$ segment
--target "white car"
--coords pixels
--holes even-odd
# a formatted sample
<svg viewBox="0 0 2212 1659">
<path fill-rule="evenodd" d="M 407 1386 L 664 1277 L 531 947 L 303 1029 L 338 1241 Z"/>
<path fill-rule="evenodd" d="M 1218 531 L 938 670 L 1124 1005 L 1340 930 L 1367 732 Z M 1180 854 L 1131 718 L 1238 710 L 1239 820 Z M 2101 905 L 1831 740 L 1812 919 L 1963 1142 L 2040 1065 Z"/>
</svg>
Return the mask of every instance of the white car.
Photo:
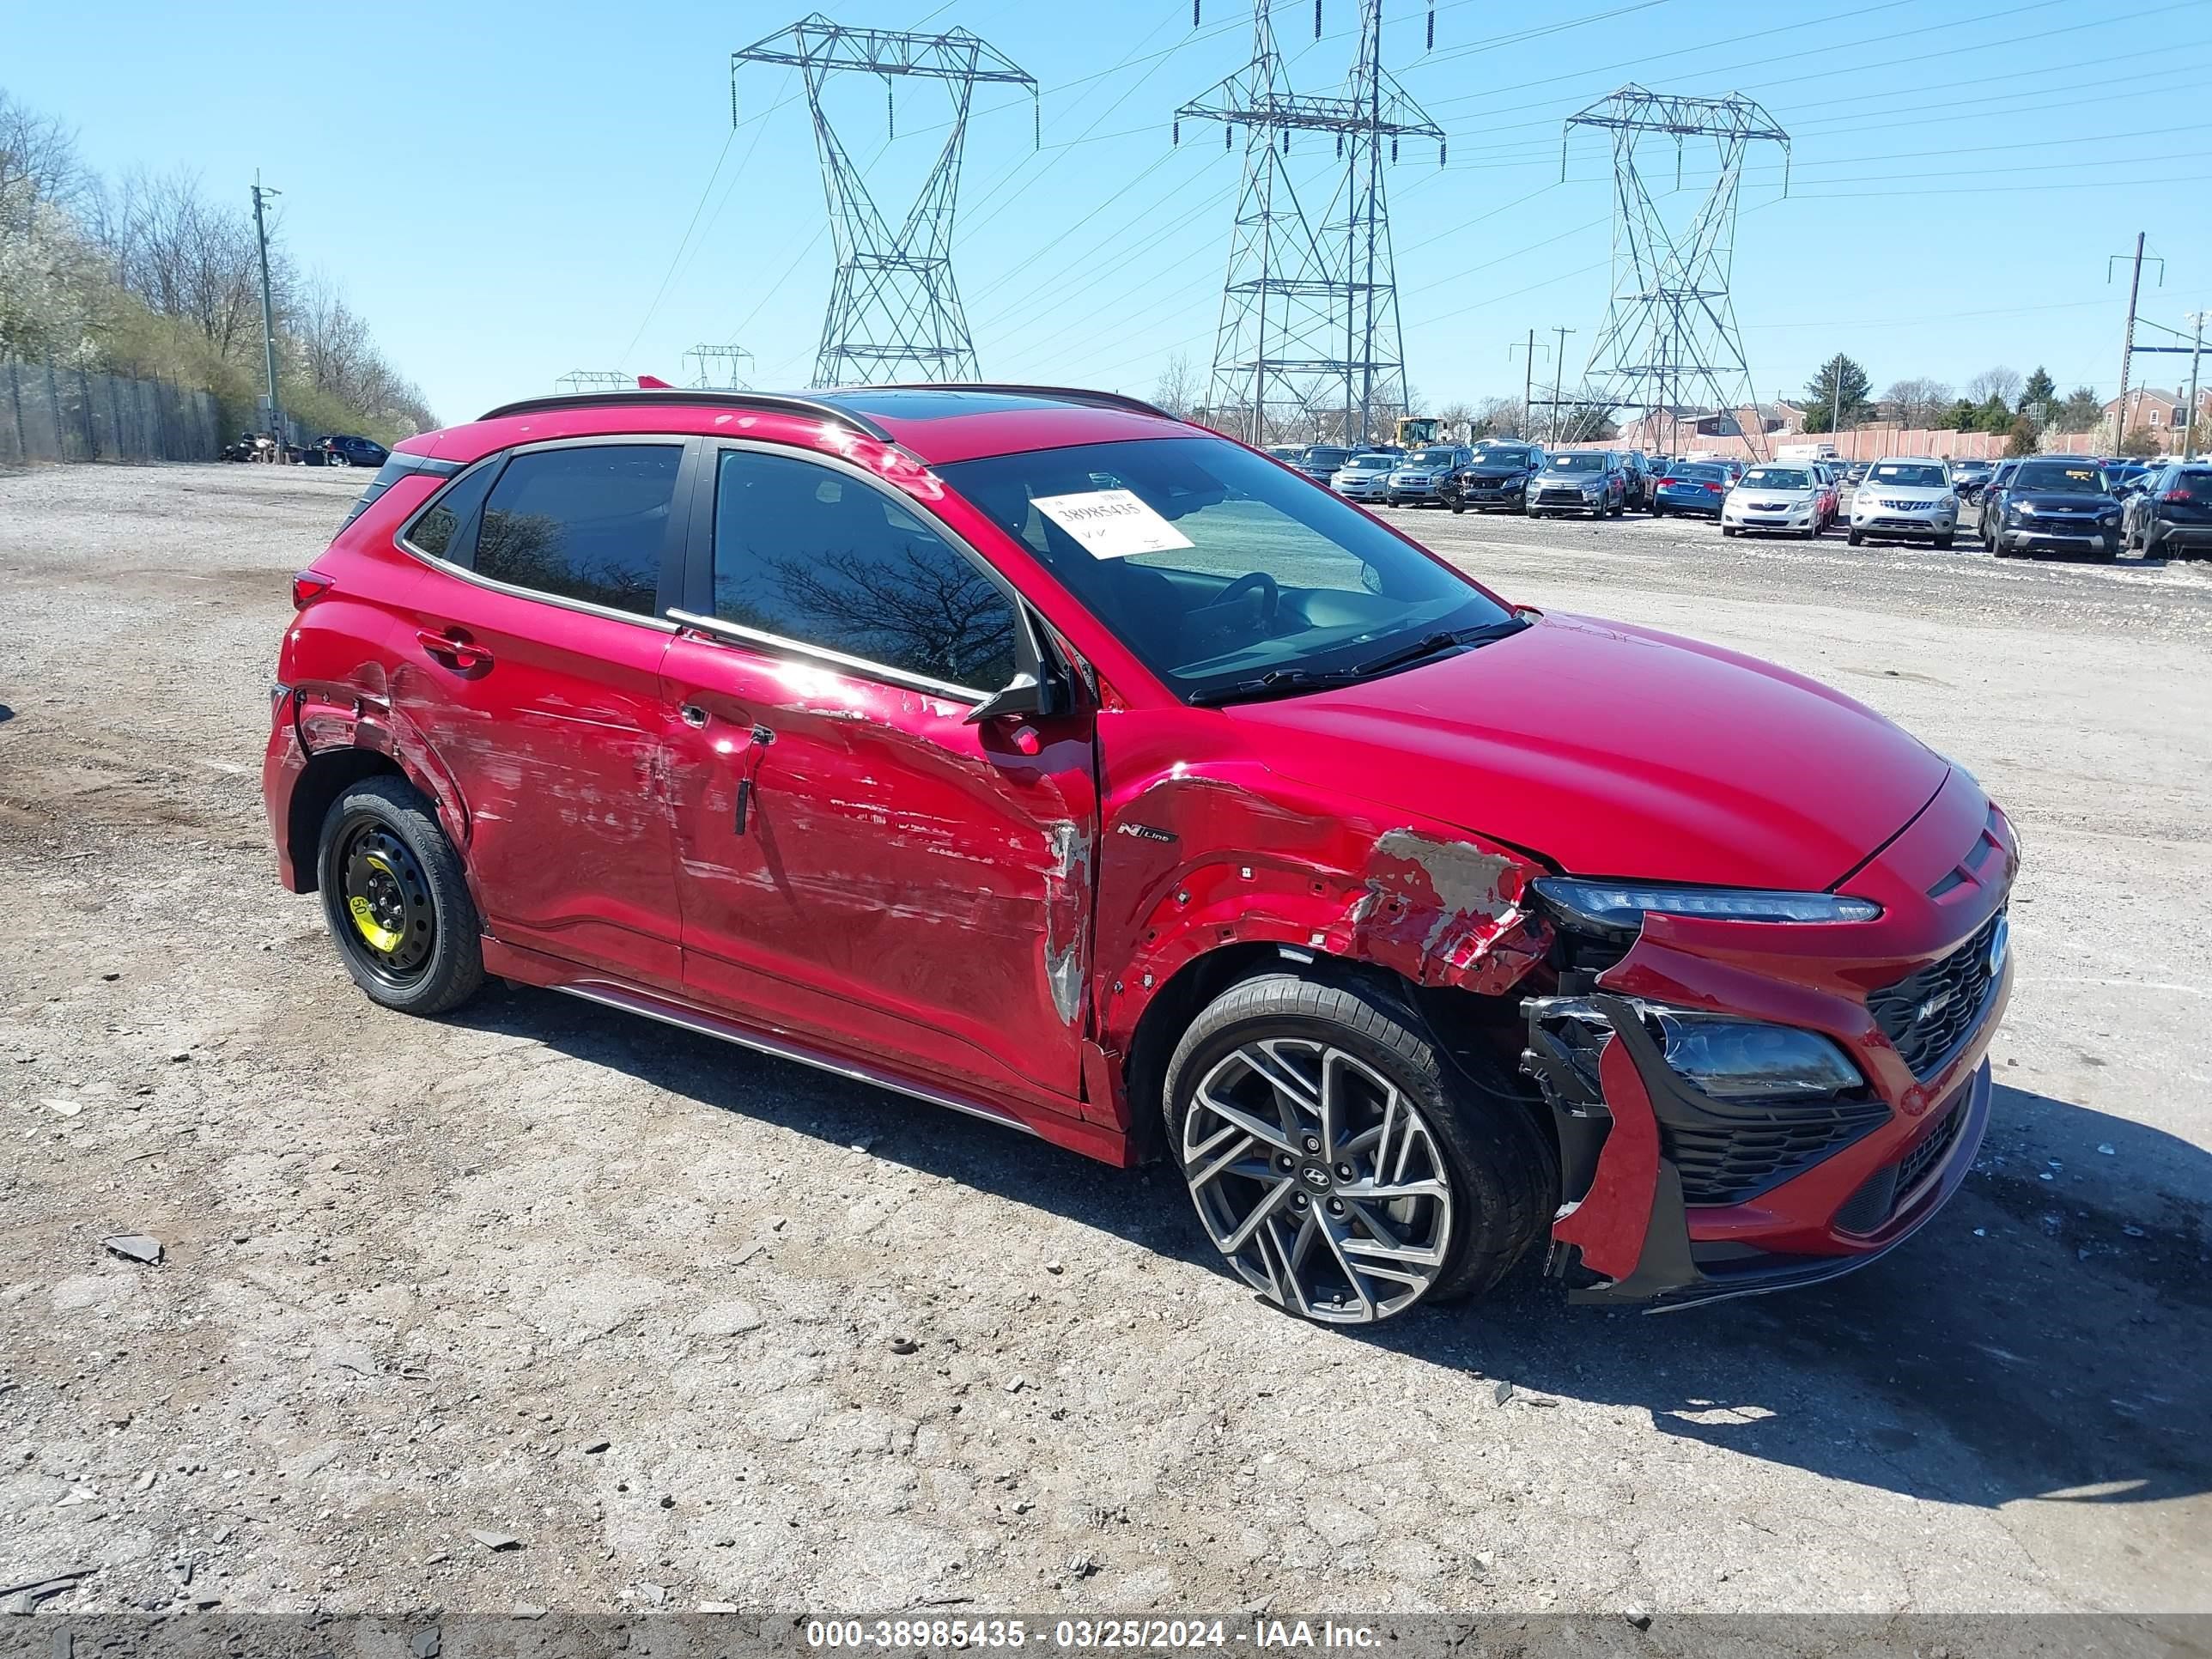
<svg viewBox="0 0 2212 1659">
<path fill-rule="evenodd" d="M 1947 462 L 1936 458 L 1892 458 L 1874 464 L 1853 494 L 1847 539 L 1851 546 L 1859 546 L 1869 537 L 1931 540 L 1937 549 L 1948 549 L 1954 544 L 1960 504 Z"/>
<path fill-rule="evenodd" d="M 1720 518 L 1723 537 L 1735 537 L 1741 532 L 1793 534 L 1810 539 L 1823 530 L 1822 501 L 1827 484 L 1810 462 L 1793 465 L 1764 464 L 1750 467 L 1724 498 Z"/>
</svg>

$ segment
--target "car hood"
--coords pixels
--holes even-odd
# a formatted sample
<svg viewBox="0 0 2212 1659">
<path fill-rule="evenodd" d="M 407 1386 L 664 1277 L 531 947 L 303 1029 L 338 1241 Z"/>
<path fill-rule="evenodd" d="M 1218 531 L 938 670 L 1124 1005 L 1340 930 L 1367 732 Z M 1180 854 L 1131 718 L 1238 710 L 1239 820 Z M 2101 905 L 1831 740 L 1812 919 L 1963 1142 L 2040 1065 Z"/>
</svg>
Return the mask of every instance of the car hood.
<svg viewBox="0 0 2212 1659">
<path fill-rule="evenodd" d="M 1548 614 L 1522 632 L 1486 646 L 1350 687 L 1230 708 L 1285 774 L 1443 822 L 1543 856 L 1572 874 L 1817 891 L 1838 881 L 1903 828 L 1934 796 L 1949 771 L 1945 761 L 1881 716 L 1838 693 L 1772 665 L 1672 635 L 1590 618 Z"/>
<path fill-rule="evenodd" d="M 2113 508 L 2119 504 L 2114 498 L 2106 495 L 2055 490 L 2014 489 L 2008 492 L 2005 499 L 2011 505 L 2033 505 L 2039 510 L 2061 508 L 2096 513 Z"/>
<path fill-rule="evenodd" d="M 1516 482 L 1530 476 L 1525 469 L 1516 468 L 1498 469 L 1471 469 L 1462 470 L 1459 476 L 1471 483 L 1490 484 Z"/>
<path fill-rule="evenodd" d="M 1608 475 L 1603 472 L 1578 471 L 1575 472 L 1555 472 L 1547 471 L 1534 475 L 1537 483 L 1582 485 L 1595 484 L 1604 483 Z"/>
<path fill-rule="evenodd" d="M 1822 492 L 1819 487 L 1796 487 L 1777 488 L 1754 484 L 1736 484 L 1729 493 L 1749 499 L 1792 501 L 1802 501 L 1814 499 Z"/>
</svg>

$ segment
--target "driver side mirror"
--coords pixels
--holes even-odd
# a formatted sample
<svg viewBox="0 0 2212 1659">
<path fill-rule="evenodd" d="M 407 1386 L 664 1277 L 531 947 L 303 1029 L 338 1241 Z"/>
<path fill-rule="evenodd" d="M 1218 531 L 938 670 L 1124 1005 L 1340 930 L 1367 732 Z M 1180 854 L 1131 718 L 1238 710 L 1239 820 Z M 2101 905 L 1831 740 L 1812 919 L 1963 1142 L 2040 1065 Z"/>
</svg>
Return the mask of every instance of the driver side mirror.
<svg viewBox="0 0 2212 1659">
<path fill-rule="evenodd" d="M 977 706 L 964 718 L 963 724 L 978 725 L 1005 717 L 1030 717 L 1049 718 L 1073 712 L 1075 702 L 1072 690 L 1060 673 L 1048 670 L 1042 676 L 1026 670 L 1018 671 L 1007 685 Z"/>
</svg>

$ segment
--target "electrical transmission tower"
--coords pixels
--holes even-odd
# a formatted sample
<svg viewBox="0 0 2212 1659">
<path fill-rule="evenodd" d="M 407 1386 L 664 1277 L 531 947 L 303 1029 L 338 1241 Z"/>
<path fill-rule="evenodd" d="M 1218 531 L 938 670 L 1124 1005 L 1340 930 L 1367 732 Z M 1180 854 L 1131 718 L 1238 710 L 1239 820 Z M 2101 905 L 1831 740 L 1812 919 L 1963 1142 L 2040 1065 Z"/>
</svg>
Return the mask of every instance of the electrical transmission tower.
<svg viewBox="0 0 2212 1659">
<path fill-rule="evenodd" d="M 1631 84 L 1568 118 L 1563 139 L 1563 179 L 1566 142 L 1577 126 L 1611 131 L 1614 173 L 1613 295 L 1589 361 L 1585 405 L 1636 408 L 1643 416 L 1677 420 L 1687 399 L 1724 415 L 1748 408 L 1753 417 L 1743 434 L 1757 456 L 1766 447 L 1729 292 L 1739 188 L 1747 150 L 1756 140 L 1777 142 L 1784 149 L 1785 194 L 1790 137 L 1757 103 L 1739 95 L 1714 99 L 1661 95 Z M 1638 165 L 1638 145 L 1653 138 L 1673 139 L 1674 189 L 1681 185 L 1685 139 L 1713 139 L 1718 173 L 1692 216 L 1668 224 Z"/>
<path fill-rule="evenodd" d="M 597 371 L 578 370 L 559 376 L 556 382 L 556 392 L 578 393 L 613 390 L 628 390 L 635 388 L 636 382 L 633 376 L 617 371 Z"/>
<path fill-rule="evenodd" d="M 1036 99 L 1036 80 L 964 28 L 935 35 L 844 27 L 817 13 L 732 56 L 732 120 L 737 118 L 736 71 L 747 63 L 798 67 L 805 80 L 836 246 L 836 269 L 813 377 L 813 386 L 979 379 L 975 356 L 951 270 L 951 251 L 959 173 L 973 93 L 978 84 L 1003 83 L 1024 87 Z M 908 76 L 942 81 L 950 94 L 952 118 L 945 143 L 902 223 L 893 231 L 823 109 L 823 92 L 833 76 L 861 71 L 884 79 L 889 131 L 895 131 L 892 77 Z"/>
<path fill-rule="evenodd" d="M 698 388 L 732 390 L 750 390 L 749 382 L 741 376 L 738 367 L 741 360 L 749 368 L 754 363 L 753 353 L 738 345 L 712 346 L 702 343 L 688 349 L 683 355 L 688 385 Z"/>
<path fill-rule="evenodd" d="M 1295 434 L 1317 436 L 1331 424 L 1346 443 L 1388 434 L 1390 415 L 1405 411 L 1407 392 L 1382 168 L 1407 137 L 1436 140 L 1442 165 L 1445 135 L 1381 64 L 1382 0 L 1360 0 L 1360 39 L 1351 77 L 1340 93 L 1318 96 L 1292 92 L 1269 18 L 1270 0 L 1254 0 L 1254 52 L 1247 65 L 1176 112 L 1176 141 L 1183 118 L 1221 122 L 1227 149 L 1244 130 L 1245 159 L 1208 394 L 1211 419 L 1260 443 Z M 1292 134 L 1328 136 L 1334 142 L 1329 170 L 1309 172 L 1309 195 L 1328 191 L 1327 206 L 1316 215 L 1302 203 L 1291 166 Z"/>
</svg>

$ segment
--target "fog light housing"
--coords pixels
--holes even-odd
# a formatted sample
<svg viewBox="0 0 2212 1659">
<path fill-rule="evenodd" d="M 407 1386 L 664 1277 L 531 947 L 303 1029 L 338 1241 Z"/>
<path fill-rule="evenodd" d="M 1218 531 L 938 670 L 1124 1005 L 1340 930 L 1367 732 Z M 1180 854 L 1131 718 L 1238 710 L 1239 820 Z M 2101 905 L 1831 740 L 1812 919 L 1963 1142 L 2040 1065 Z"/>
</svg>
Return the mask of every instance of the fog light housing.
<svg viewBox="0 0 2212 1659">
<path fill-rule="evenodd" d="M 1863 1087 L 1863 1079 L 1837 1044 L 1821 1034 L 1791 1027 L 1656 1010 L 1650 1013 L 1659 1028 L 1668 1066 L 1705 1094 L 1717 1099 L 1832 1097 Z"/>
</svg>

